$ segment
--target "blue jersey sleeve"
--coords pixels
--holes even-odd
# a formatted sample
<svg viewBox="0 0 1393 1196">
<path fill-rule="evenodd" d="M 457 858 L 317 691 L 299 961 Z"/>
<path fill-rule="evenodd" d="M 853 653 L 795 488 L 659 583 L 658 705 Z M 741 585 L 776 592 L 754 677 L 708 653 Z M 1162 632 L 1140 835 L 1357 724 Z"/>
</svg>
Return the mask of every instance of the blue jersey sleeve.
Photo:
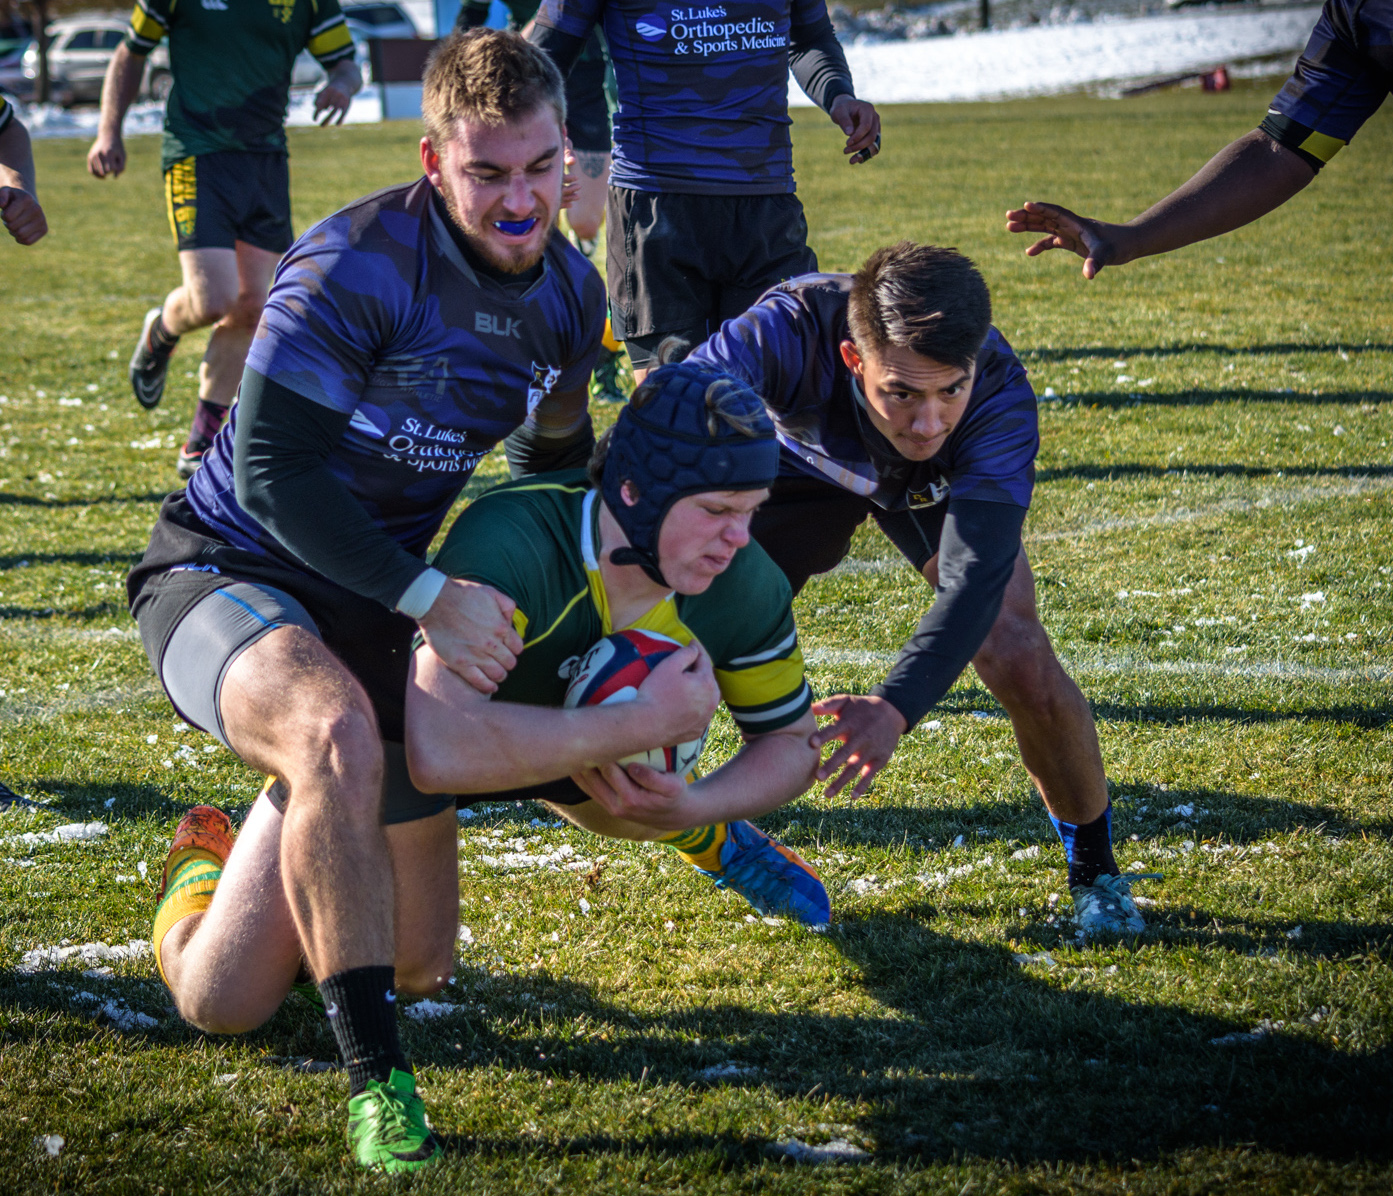
<svg viewBox="0 0 1393 1196">
<path fill-rule="evenodd" d="M 745 382 L 762 397 L 772 415 L 785 415 L 794 407 L 800 384 L 804 379 L 806 362 L 815 351 L 816 325 L 801 317 L 800 306 L 790 294 L 771 290 L 754 306 L 737 318 L 726 321 L 718 331 L 689 355 L 688 360 L 729 374 Z"/>
<path fill-rule="evenodd" d="M 994 328 L 979 355 L 979 372 L 974 384 L 974 398 L 946 446 L 949 458 L 945 470 L 953 498 L 1006 503 L 1028 508 L 1032 497 L 1039 440 L 1037 400 L 1024 368 Z"/>
<path fill-rule="evenodd" d="M 1273 101 L 1262 128 L 1281 144 L 1300 153 L 1316 170 L 1329 161 L 1379 108 L 1393 86 L 1393 0 L 1327 0 L 1295 71 Z"/>
<path fill-rule="evenodd" d="M 411 310 L 412 281 L 401 276 L 400 254 L 390 256 L 368 244 L 350 244 L 348 215 L 340 212 L 300 239 L 280 264 L 247 359 L 248 366 L 282 386 L 334 410 L 346 413 L 354 412 L 378 359 L 395 339 L 397 328 Z"/>
</svg>

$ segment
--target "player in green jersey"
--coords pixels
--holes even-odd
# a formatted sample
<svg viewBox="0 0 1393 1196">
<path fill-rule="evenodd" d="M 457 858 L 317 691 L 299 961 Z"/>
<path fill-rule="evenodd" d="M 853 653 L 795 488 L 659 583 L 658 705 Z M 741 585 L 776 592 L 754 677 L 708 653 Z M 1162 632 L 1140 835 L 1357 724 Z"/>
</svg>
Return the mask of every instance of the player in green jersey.
<svg viewBox="0 0 1393 1196">
<path fill-rule="evenodd" d="M 456 521 L 434 563 L 446 573 L 491 585 L 516 603 L 514 622 L 525 647 L 492 697 L 474 691 L 423 644 L 416 649 L 406 703 L 407 755 L 415 784 L 426 792 L 534 797 L 587 830 L 617 838 L 665 841 L 722 887 L 734 888 L 764 912 L 790 914 L 811 925 L 827 922 L 830 912 L 824 887 L 808 864 L 746 822 L 787 802 L 807 788 L 818 758 L 808 739 L 816 727 L 791 612 L 791 592 L 781 571 L 749 537 L 749 522 L 777 473 L 778 451 L 771 423 L 754 393 L 723 375 L 690 365 L 669 365 L 651 375 L 597 447 L 588 475 L 579 471 L 541 475 L 499 487 L 478 498 Z M 561 703 L 580 659 L 600 637 L 627 628 L 660 633 L 686 645 L 656 667 L 630 703 L 565 710 Z M 698 738 L 722 699 L 746 740 L 733 759 L 695 782 L 642 765 L 613 763 L 638 751 Z M 437 908 L 452 917 L 457 904 L 441 899 Z"/>
<path fill-rule="evenodd" d="M 213 325 L 199 373 L 199 402 L 188 438 L 176 461 L 180 476 L 191 477 L 222 424 L 234 396 L 277 260 L 293 242 L 284 122 L 294 59 L 306 47 L 329 73 L 314 102 L 320 123 L 341 122 L 363 81 L 353 56 L 353 43 L 336 0 L 205 0 L 200 4 L 163 0 L 137 0 L 126 39 L 114 54 L 104 82 L 98 135 L 88 153 L 88 169 L 98 179 L 122 173 L 126 159 L 121 130 L 125 113 L 138 92 L 147 54 L 168 36 L 173 83 L 166 109 L 162 158 L 168 214 L 179 253 L 183 283 L 147 315 L 129 368 L 133 390 L 141 405 L 154 408 L 162 397 L 169 360 L 182 334 Z"/>
</svg>

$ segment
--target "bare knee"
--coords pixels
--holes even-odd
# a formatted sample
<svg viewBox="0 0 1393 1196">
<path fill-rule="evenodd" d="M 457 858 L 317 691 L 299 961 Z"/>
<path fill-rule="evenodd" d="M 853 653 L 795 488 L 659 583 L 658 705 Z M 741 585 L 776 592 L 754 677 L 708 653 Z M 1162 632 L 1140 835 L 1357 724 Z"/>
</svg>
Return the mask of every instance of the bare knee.
<svg viewBox="0 0 1393 1196">
<path fill-rule="evenodd" d="M 1048 637 L 1032 610 L 1026 611 L 1004 607 L 972 662 L 985 685 L 1010 712 L 1028 710 L 1047 718 L 1056 710 L 1071 683 L 1058 662 Z"/>
<path fill-rule="evenodd" d="M 182 1019 L 205 1033 L 229 1035 L 244 1034 L 256 1029 L 270 1019 L 278 1009 L 282 1000 L 257 999 L 244 993 L 232 998 L 225 994 L 199 993 L 175 994 L 175 1005 Z"/>
<path fill-rule="evenodd" d="M 258 324 L 264 308 L 265 296 L 257 293 L 241 292 L 219 317 L 219 321 L 224 327 L 237 328 L 247 332 L 254 331 Z"/>
<path fill-rule="evenodd" d="M 353 818 L 369 818 L 379 821 L 384 763 L 383 750 L 375 717 L 371 710 L 353 704 L 322 711 L 306 719 L 299 728 L 298 743 L 289 755 L 295 762 L 284 770 L 293 797 L 314 794 L 332 797 L 337 815 Z"/>
</svg>

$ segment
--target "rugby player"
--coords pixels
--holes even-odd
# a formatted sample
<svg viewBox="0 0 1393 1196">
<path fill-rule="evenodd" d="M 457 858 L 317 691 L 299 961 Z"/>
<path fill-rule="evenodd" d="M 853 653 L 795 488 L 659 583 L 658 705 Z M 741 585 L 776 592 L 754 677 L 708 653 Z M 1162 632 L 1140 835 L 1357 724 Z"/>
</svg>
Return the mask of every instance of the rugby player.
<svg viewBox="0 0 1393 1196">
<path fill-rule="evenodd" d="M 266 4 L 183 3 L 172 0 L 137 0 L 126 37 L 110 61 L 103 87 L 99 128 L 86 162 L 97 179 L 121 174 L 127 162 L 121 132 L 125 113 L 138 94 L 148 54 L 168 36 L 173 85 L 166 104 L 162 160 L 168 213 L 179 256 L 182 280 L 159 307 L 147 312 L 129 369 L 134 396 L 148 409 L 161 402 L 170 358 L 181 335 L 213 325 L 199 372 L 199 399 L 188 438 L 176 458 L 178 474 L 187 478 L 199 467 L 232 402 L 277 261 L 293 241 L 284 122 L 294 59 L 307 47 L 329 74 L 315 98 L 315 114 L 324 123 L 342 120 L 362 82 L 351 37 L 335 0 L 276 0 Z"/>
<path fill-rule="evenodd" d="M 1036 399 L 1020 362 L 993 326 L 987 285 L 970 261 L 953 250 L 902 242 L 875 252 L 857 274 L 813 274 L 780 284 L 686 359 L 734 375 L 760 393 L 778 430 L 783 462 L 769 500 L 756 512 L 750 532 L 787 575 L 796 594 L 812 574 L 832 569 L 847 554 L 854 530 L 870 515 L 936 593 L 932 604 L 884 680 L 868 696 L 835 695 L 815 704 L 813 712 L 836 719 L 813 736 L 814 747 L 837 739 L 842 745 L 818 769 L 831 795 L 854 781 L 853 798 L 865 792 L 902 739 L 946 693 L 969 661 L 1011 718 L 1020 751 L 1064 845 L 1078 925 L 1087 934 L 1140 930 L 1144 925 L 1112 855 L 1108 790 L 1090 707 L 1059 663 L 1037 615 L 1032 572 L 1021 542 L 1039 444 Z"/>
<path fill-rule="evenodd" d="M 1007 231 L 1047 234 L 1024 251 L 1034 257 L 1052 249 L 1068 249 L 1084 259 L 1083 277 L 1091 280 L 1102 270 L 1221 235 L 1259 219 L 1300 192 L 1378 109 L 1393 87 L 1393 0 L 1327 0 L 1302 56 L 1258 128 L 1227 145 L 1184 185 L 1126 224 L 1114 224 L 1078 215 L 1060 205 L 1030 201 L 1007 213 Z"/>
<path fill-rule="evenodd" d="M 32 245 L 48 232 L 46 218 L 36 197 L 35 174 L 31 145 L 28 133 L 8 100 L 0 95 L 0 219 L 11 236 L 21 245 Z"/>
<path fill-rule="evenodd" d="M 593 30 L 566 81 L 567 133 L 571 148 L 568 165 L 576 192 L 564 211 L 576 245 L 588 257 L 593 258 L 604 217 L 611 156 L 611 126 L 606 86 L 609 63 L 600 32 Z M 592 398 L 607 402 L 622 402 L 628 397 L 620 377 L 622 350 L 608 326 L 591 387 Z M 458 29 L 482 27 L 489 16 L 490 0 L 472 0 L 461 6 L 455 22 Z M 539 0 L 510 0 L 508 7 L 510 27 L 524 32 L 536 16 Z"/>
<path fill-rule="evenodd" d="M 439 658 L 481 691 L 497 688 L 521 649 L 510 598 L 477 583 L 450 579 L 424 562 L 426 548 L 481 457 L 516 428 L 536 469 L 587 461 L 593 442 L 585 394 L 604 320 L 604 289 L 592 266 L 553 228 L 562 196 L 564 101 L 561 79 L 547 57 L 516 35 L 483 29 L 445 40 L 424 75 L 423 179 L 362 198 L 306 232 L 282 261 L 250 352 L 237 406 L 187 489 L 166 499 L 146 553 L 127 583 L 146 650 L 176 710 L 278 782 L 253 806 L 234 845 L 225 815 L 200 806 L 178 827 L 152 935 L 158 964 L 183 1017 L 208 1031 L 243 1032 L 271 1017 L 304 967 L 322 995 L 351 1083 L 349 1138 L 358 1163 L 394 1171 L 425 1165 L 438 1155 L 397 1036 L 393 986 L 426 993 L 442 985 L 454 944 L 423 938 L 434 924 L 418 914 L 440 898 L 420 882 L 455 852 L 437 831 L 454 820 L 453 801 L 412 789 L 403 750 L 403 707 L 412 638 L 418 628 Z"/>
<path fill-rule="evenodd" d="M 721 886 L 736 889 L 763 913 L 789 914 L 810 925 L 824 925 L 831 917 L 827 895 L 814 869 L 746 821 L 790 801 L 810 785 L 818 754 L 808 741 L 816 727 L 791 612 L 789 584 L 763 551 L 749 542 L 749 520 L 776 476 L 780 450 L 758 397 L 734 380 L 708 370 L 674 363 L 651 374 L 600 441 L 588 469 L 513 482 L 477 498 L 457 519 L 434 563 L 452 575 L 491 586 L 515 602 L 513 621 L 525 641 L 517 663 L 491 698 L 465 683 L 426 643 L 416 649 L 407 697 L 407 755 L 415 783 L 426 791 L 535 797 L 580 827 L 611 837 L 663 841 Z M 629 704 L 562 709 L 568 684 L 589 648 L 604 636 L 627 627 L 661 634 L 689 646 L 659 664 Z M 613 763 L 635 752 L 699 738 L 722 698 L 746 740 L 730 762 L 693 782 L 638 764 Z M 451 918 L 451 935 L 458 900 L 440 902 L 441 916 Z"/>
<path fill-rule="evenodd" d="M 607 272 L 614 336 L 626 344 L 637 380 L 657 363 L 657 347 L 671 334 L 695 345 L 780 280 L 817 269 L 802 208 L 794 193 L 787 95 L 789 67 L 806 93 L 848 135 L 844 151 L 856 165 L 879 149 L 879 118 L 871 104 L 855 99 L 850 73 L 823 0 L 745 0 L 713 6 L 656 9 L 645 0 L 543 0 L 530 37 L 549 51 L 565 73 L 579 57 L 594 26 L 601 25 L 614 66 L 618 96 L 607 218 Z"/>
</svg>

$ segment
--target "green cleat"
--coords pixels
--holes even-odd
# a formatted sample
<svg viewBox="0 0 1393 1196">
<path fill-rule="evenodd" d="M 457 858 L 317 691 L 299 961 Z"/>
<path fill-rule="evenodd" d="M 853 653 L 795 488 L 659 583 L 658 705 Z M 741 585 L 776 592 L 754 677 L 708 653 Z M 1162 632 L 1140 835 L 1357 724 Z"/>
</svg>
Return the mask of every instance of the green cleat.
<svg viewBox="0 0 1393 1196">
<path fill-rule="evenodd" d="M 422 1169 L 441 1159 L 442 1151 L 426 1120 L 423 1103 L 415 1091 L 415 1080 L 411 1074 L 393 1069 L 387 1082 L 370 1081 L 364 1091 L 350 1099 L 347 1136 L 355 1159 L 361 1167 L 393 1173 L 403 1173 Z"/>
<path fill-rule="evenodd" d="M 633 388 L 632 375 L 624 351 L 614 351 L 602 345 L 589 387 L 590 397 L 595 401 L 607 403 L 626 403 Z"/>
</svg>

